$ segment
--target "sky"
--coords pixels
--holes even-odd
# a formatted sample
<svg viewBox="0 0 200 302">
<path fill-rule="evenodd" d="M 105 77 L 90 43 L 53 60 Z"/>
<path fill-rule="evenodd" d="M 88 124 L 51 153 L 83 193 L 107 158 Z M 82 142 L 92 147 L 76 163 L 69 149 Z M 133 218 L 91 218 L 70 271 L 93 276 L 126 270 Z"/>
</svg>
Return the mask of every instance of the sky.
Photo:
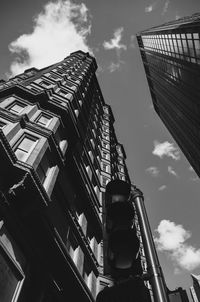
<svg viewBox="0 0 200 302">
<path fill-rule="evenodd" d="M 0 14 L 0 78 L 6 79 L 19 73 L 30 67 L 41 68 L 57 62 L 63 59 L 72 52 L 78 50 L 88 51 L 95 56 L 98 66 L 97 75 L 106 104 L 111 105 L 115 119 L 115 128 L 118 139 L 124 146 L 127 157 L 126 161 L 129 173 L 133 183 L 143 191 L 148 215 L 160 261 L 168 288 L 172 290 L 180 286 L 187 289 L 192 285 L 190 274 L 200 274 L 200 254 L 199 221 L 200 206 L 199 197 L 200 188 L 198 178 L 178 146 L 153 109 L 152 103 L 136 39 L 136 33 L 149 28 L 180 17 L 187 16 L 200 11 L 200 5 L 199 0 L 100 0 L 46 0 L 20 0 L 16 1 L 2 0 Z"/>
</svg>

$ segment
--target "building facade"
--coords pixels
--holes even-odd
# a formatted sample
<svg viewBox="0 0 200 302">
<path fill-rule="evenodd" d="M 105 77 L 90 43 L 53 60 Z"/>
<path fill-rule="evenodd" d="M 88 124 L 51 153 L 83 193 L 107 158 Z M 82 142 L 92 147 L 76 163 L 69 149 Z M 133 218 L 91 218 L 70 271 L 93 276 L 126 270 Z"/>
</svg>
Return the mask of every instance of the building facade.
<svg viewBox="0 0 200 302">
<path fill-rule="evenodd" d="M 200 177 L 200 158 L 199 147 L 200 141 L 199 128 L 200 106 L 199 102 L 200 92 L 200 14 L 195 14 L 190 17 L 186 17 L 170 22 L 161 25 L 141 32 L 137 34 L 137 39 L 153 103 L 155 110 L 176 141 L 195 171 Z"/>
<path fill-rule="evenodd" d="M 172 291 L 169 291 L 168 293 L 169 301 L 172 302 L 189 302 L 188 296 L 186 290 L 185 290 L 180 287 Z"/>
<path fill-rule="evenodd" d="M 190 287 L 190 291 L 192 298 L 194 302 L 199 302 L 200 300 L 200 275 L 197 275 L 191 274 L 192 279 L 193 283 L 193 286 Z"/>
<path fill-rule="evenodd" d="M 190 293 L 193 301 L 195 302 L 199 302 L 198 298 L 195 291 L 193 286 L 191 286 L 190 289 Z"/>
<path fill-rule="evenodd" d="M 95 59 L 88 54 L 78 50 L 60 62 L 40 70 L 32 68 L 7 81 L 1 80 L 0 85 L 0 240 L 0 302 L 21 302 L 94 301 L 97 294 L 102 288 L 113 282 L 108 276 L 104 277 L 102 242 L 102 218 L 104 202 L 105 186 L 112 179 L 120 179 L 130 183 L 129 177 L 125 161 L 126 155 L 123 146 L 118 142 L 114 128 L 114 117 L 110 106 L 105 103 L 95 73 L 97 66 Z M 141 255 L 143 270 L 147 270 L 145 263 L 145 257 L 141 241 Z"/>
</svg>

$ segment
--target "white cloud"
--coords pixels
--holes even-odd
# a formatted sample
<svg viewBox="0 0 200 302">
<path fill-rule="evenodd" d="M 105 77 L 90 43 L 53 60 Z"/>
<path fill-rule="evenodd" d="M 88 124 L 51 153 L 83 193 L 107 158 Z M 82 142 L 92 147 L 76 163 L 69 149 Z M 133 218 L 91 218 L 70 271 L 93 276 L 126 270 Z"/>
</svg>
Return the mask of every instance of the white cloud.
<svg viewBox="0 0 200 302">
<path fill-rule="evenodd" d="M 189 231 L 184 230 L 184 229 L 182 225 L 176 225 L 175 223 L 168 220 L 162 220 L 158 226 L 159 227 L 155 230 L 159 233 L 159 238 L 156 238 L 155 241 L 157 244 L 159 250 L 171 251 L 175 250 L 180 247 L 183 242 L 191 236 Z"/>
<path fill-rule="evenodd" d="M 148 13 L 152 11 L 153 9 L 153 5 L 148 5 L 150 6 L 145 7 L 145 12 Z"/>
<path fill-rule="evenodd" d="M 146 172 L 147 172 L 153 176 L 153 177 L 157 177 L 159 175 L 159 171 L 157 167 L 153 166 L 152 166 L 148 168 L 147 167 Z"/>
<path fill-rule="evenodd" d="M 115 63 L 113 62 L 112 61 L 108 67 L 108 69 L 111 73 L 119 69 L 120 69 L 121 66 L 121 62 Z"/>
<path fill-rule="evenodd" d="M 169 3 L 170 5 L 170 0 L 166 0 L 164 4 L 163 10 L 162 11 L 162 15 L 163 15 L 168 11 Z"/>
<path fill-rule="evenodd" d="M 161 14 L 163 15 L 168 11 L 169 3 L 170 5 L 170 0 L 164 0 L 166 1 L 161 0 L 157 0 L 155 1 L 151 4 L 145 7 L 145 12 L 148 13 L 152 12 L 156 7 L 157 6 L 162 6 L 163 4 L 164 1 L 164 6 L 163 6 Z"/>
<path fill-rule="evenodd" d="M 168 166 L 168 170 L 169 174 L 171 174 L 177 177 L 178 177 L 178 175 L 175 171 L 171 166 Z"/>
<path fill-rule="evenodd" d="M 165 190 L 167 187 L 166 185 L 163 185 L 159 187 L 158 190 L 161 191 Z"/>
<path fill-rule="evenodd" d="M 158 250 L 166 252 L 170 257 L 173 260 L 174 264 L 180 266 L 178 267 L 190 271 L 200 266 L 200 249 L 197 249 L 191 245 L 187 244 L 185 241 L 191 237 L 191 233 L 184 229 L 182 225 L 176 225 L 175 223 L 168 220 L 162 220 L 158 226 L 156 230 L 158 236 L 154 239 L 157 246 Z"/>
<path fill-rule="evenodd" d="M 68 0 L 58 0 L 53 2 L 48 2 L 44 7 L 43 11 L 34 18 L 34 24 L 32 33 L 24 34 L 19 37 L 9 45 L 9 50 L 13 53 L 17 55 L 11 66 L 11 70 L 12 76 L 22 72 L 26 69 L 32 67 L 42 68 L 63 59 L 72 52 L 80 50 L 92 52 L 87 43 L 87 38 L 91 31 L 91 27 L 88 10 L 85 4 L 76 4 Z"/>
<path fill-rule="evenodd" d="M 157 0 L 155 1 L 151 4 L 145 7 L 145 12 L 148 13 L 152 12 L 155 8 L 157 4 L 157 2 L 160 0 Z"/>
<path fill-rule="evenodd" d="M 159 143 L 158 141 L 154 141 L 154 150 L 151 152 L 155 155 L 161 157 L 159 158 L 163 158 L 163 156 L 167 156 L 173 158 L 175 160 L 179 160 L 180 158 L 180 151 L 172 144 L 174 143 L 169 143 L 168 141 L 162 142 L 164 143 Z"/>
<path fill-rule="evenodd" d="M 200 266 L 200 249 L 198 249 L 198 250 L 191 246 L 185 245 L 186 246 L 182 246 L 180 250 L 176 252 L 176 260 L 179 256 L 179 265 L 184 268 L 188 270 L 193 270 L 198 267 Z"/>
<path fill-rule="evenodd" d="M 117 29 L 114 32 L 114 37 L 109 41 L 104 41 L 103 43 L 103 47 L 108 50 L 114 49 L 119 50 L 123 49 L 124 50 L 128 49 L 126 45 L 121 43 L 122 35 L 124 29 L 122 28 L 124 27 L 121 27 Z"/>
<path fill-rule="evenodd" d="M 123 28 L 122 26 L 114 31 L 114 37 L 109 41 L 104 41 L 103 44 L 104 49 L 108 50 L 112 50 L 112 49 L 116 51 L 117 59 L 117 61 L 115 62 L 111 62 L 109 65 L 107 69 L 111 72 L 113 72 L 120 69 L 122 65 L 122 64 L 126 63 L 122 60 L 121 59 L 121 53 L 123 50 L 127 50 L 127 46 L 126 45 L 121 43 L 122 35 L 124 29 Z"/>
</svg>

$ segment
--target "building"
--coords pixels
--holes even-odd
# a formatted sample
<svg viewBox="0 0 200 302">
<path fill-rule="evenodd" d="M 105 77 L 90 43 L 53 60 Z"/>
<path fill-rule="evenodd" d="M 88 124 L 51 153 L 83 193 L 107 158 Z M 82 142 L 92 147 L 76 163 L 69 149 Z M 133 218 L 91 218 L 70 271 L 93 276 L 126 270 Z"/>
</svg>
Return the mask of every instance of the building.
<svg viewBox="0 0 200 302">
<path fill-rule="evenodd" d="M 69 301 L 95 301 L 96 294 L 104 287 L 113 282 L 110 278 L 103 275 L 102 229 L 102 217 L 105 189 L 106 183 L 112 179 L 120 179 L 130 182 L 125 160 L 126 156 L 123 146 L 118 142 L 114 128 L 114 118 L 110 106 L 105 103 L 95 73 L 97 66 L 95 59 L 88 54 L 78 50 L 58 63 L 42 69 L 31 68 L 7 81 L 1 80 L 0 85 L 0 235 L 0 302 L 12 301 L 23 302 L 52 302 Z M 141 249 L 142 269 L 146 270 L 144 251 Z M 139 233 L 139 224 L 137 228 Z"/>
<path fill-rule="evenodd" d="M 200 159 L 199 146 L 200 142 L 199 129 L 200 105 L 199 106 L 200 87 L 200 14 L 195 14 L 190 17 L 183 18 L 157 26 L 141 32 L 137 34 L 137 38 L 152 99 L 155 110 L 175 140 L 198 175 L 200 177 Z"/>
<path fill-rule="evenodd" d="M 192 298 L 194 302 L 199 302 L 200 300 L 200 275 L 197 275 L 191 274 L 192 279 L 193 283 L 193 286 L 190 287 L 190 291 Z"/>
<path fill-rule="evenodd" d="M 190 289 L 190 293 L 192 298 L 194 302 L 199 302 L 198 298 L 197 297 L 196 293 L 193 286 L 191 286 Z"/>
<path fill-rule="evenodd" d="M 169 299 L 170 302 L 189 302 L 189 301 L 186 290 L 185 290 L 180 287 L 172 291 L 169 291 L 168 295 Z"/>
</svg>

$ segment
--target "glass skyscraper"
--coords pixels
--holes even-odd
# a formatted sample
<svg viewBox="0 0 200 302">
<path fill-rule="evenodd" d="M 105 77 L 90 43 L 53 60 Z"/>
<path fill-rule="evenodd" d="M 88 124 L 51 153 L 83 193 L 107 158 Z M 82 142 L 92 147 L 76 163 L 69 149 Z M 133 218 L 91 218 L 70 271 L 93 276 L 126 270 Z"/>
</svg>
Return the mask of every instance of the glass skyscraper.
<svg viewBox="0 0 200 302">
<path fill-rule="evenodd" d="M 194 14 L 194 15 L 163 24 L 141 32 L 137 34 L 137 38 L 146 75 L 154 107 L 156 111 L 176 141 L 183 152 L 198 175 L 200 176 L 200 155 L 199 151 L 200 139 L 200 127 L 199 123 L 200 111 L 200 105 L 199 101 L 200 97 L 200 14 Z"/>
</svg>

